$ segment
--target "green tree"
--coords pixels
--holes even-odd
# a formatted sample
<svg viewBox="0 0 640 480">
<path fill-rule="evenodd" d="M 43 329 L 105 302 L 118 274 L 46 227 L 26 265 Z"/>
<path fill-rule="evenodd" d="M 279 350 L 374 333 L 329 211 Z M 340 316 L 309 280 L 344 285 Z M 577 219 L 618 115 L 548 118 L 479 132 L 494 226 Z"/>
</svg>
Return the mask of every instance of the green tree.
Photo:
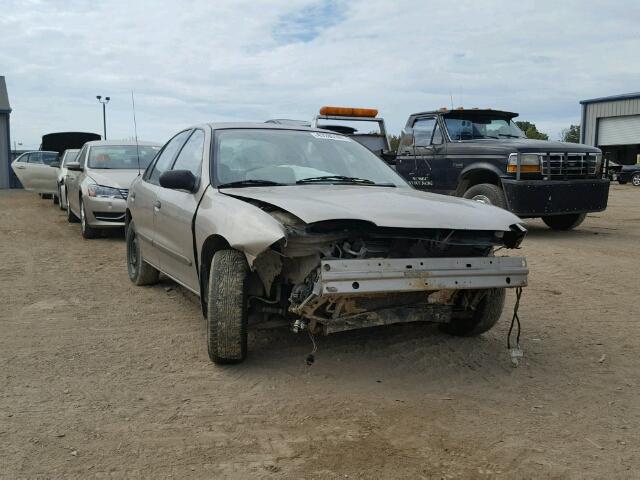
<svg viewBox="0 0 640 480">
<path fill-rule="evenodd" d="M 389 135 L 389 139 L 390 147 L 391 151 L 397 151 L 399 146 L 400 140 L 400 136 L 398 135 Z"/>
<path fill-rule="evenodd" d="M 516 125 L 524 132 L 527 138 L 533 139 L 548 140 L 549 136 L 545 133 L 539 132 L 535 124 L 527 121 L 515 121 Z"/>
<path fill-rule="evenodd" d="M 578 143 L 580 142 L 580 133 L 581 129 L 580 125 L 570 125 L 568 129 L 563 129 L 561 133 L 561 139 L 563 142 Z"/>
</svg>

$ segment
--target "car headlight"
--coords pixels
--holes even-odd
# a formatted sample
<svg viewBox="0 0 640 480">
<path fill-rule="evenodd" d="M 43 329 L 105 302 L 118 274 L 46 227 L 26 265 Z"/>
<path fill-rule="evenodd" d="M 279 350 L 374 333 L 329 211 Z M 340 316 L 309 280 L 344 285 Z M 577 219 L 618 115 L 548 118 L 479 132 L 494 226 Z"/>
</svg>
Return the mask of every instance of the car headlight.
<svg viewBox="0 0 640 480">
<path fill-rule="evenodd" d="M 115 188 L 98 185 L 88 185 L 88 193 L 90 197 L 113 198 L 123 198 L 119 190 Z"/>
<path fill-rule="evenodd" d="M 517 169 L 518 155 L 520 155 L 520 173 L 541 173 L 541 156 L 536 154 L 523 154 L 513 153 L 509 155 L 507 167 L 507 173 L 516 173 Z"/>
</svg>

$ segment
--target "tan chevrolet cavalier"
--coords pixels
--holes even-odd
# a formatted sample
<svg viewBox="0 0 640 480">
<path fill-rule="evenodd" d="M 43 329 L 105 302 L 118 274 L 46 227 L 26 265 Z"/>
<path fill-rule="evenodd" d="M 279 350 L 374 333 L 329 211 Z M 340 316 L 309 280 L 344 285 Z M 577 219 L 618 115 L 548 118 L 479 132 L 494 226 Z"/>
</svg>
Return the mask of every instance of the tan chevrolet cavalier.
<svg viewBox="0 0 640 480">
<path fill-rule="evenodd" d="M 204 124 L 181 131 L 167 142 L 143 175 L 133 180 L 126 207 L 126 256 L 129 277 L 136 285 L 153 284 L 162 272 L 200 297 L 207 324 L 208 353 L 215 363 L 241 362 L 247 355 L 247 328 L 259 322 L 289 324 L 293 331 L 315 335 L 400 322 L 439 322 L 445 332 L 455 335 L 478 335 L 490 329 L 500 317 L 507 289 L 526 285 L 528 272 L 525 257 L 493 255 L 496 248 L 517 248 L 526 233 L 519 218 L 505 210 L 478 202 L 414 190 L 386 164 L 365 147 L 343 135 L 318 129 L 272 124 Z"/>
</svg>

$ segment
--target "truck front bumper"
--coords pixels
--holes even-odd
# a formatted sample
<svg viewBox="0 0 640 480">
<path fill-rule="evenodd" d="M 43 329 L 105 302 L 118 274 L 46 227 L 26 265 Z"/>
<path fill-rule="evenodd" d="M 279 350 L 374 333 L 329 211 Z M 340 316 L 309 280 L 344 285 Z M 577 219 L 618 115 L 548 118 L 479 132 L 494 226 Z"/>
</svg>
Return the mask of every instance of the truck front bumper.
<svg viewBox="0 0 640 480">
<path fill-rule="evenodd" d="M 595 179 L 557 180 L 553 181 L 502 179 L 503 186 L 509 210 L 521 217 L 538 217 L 552 215 L 595 212 L 606 210 L 607 205 L 610 181 L 606 179 Z"/>
</svg>

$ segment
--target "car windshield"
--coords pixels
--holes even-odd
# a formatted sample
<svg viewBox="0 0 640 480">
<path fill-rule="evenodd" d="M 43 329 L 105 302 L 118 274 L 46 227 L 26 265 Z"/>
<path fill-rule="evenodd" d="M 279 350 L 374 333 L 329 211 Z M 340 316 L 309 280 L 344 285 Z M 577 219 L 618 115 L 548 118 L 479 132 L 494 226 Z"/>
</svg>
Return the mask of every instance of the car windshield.
<svg viewBox="0 0 640 480">
<path fill-rule="evenodd" d="M 264 185 L 290 185 L 312 183 L 343 183 L 403 187 L 409 188 L 408 184 L 381 160 L 369 150 L 350 138 L 332 133 L 288 130 L 247 129 L 219 130 L 216 135 L 215 176 L 219 186 Z"/>
<path fill-rule="evenodd" d="M 482 115 L 470 115 L 466 116 L 458 115 L 451 115 L 443 117 L 450 137 L 453 141 L 489 138 L 497 139 L 504 138 L 525 138 L 525 134 L 519 129 L 515 123 L 508 118 L 500 116 Z"/>
<path fill-rule="evenodd" d="M 62 162 L 62 166 L 64 166 L 68 163 L 75 161 L 76 158 L 79 151 L 79 150 L 74 149 L 72 150 L 66 150 L 64 154 L 64 157 Z"/>
<path fill-rule="evenodd" d="M 89 152 L 88 167 L 95 169 L 145 169 L 154 157 L 160 147 L 152 146 L 120 145 L 110 145 L 108 146 L 97 146 L 91 147 Z"/>
</svg>

